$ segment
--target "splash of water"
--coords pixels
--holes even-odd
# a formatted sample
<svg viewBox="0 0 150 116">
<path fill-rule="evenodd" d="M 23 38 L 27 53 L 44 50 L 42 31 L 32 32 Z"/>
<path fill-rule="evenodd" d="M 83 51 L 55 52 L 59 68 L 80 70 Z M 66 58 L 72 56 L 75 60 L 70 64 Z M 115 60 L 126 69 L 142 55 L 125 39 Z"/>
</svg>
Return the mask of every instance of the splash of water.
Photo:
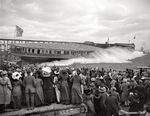
<svg viewBox="0 0 150 116">
<path fill-rule="evenodd" d="M 71 65 L 75 63 L 85 64 L 96 63 L 128 63 L 132 62 L 129 60 L 145 55 L 142 52 L 130 50 L 128 49 L 117 47 L 111 47 L 113 48 L 103 49 L 99 48 L 94 52 L 90 54 L 86 57 L 72 58 L 74 59 L 64 60 L 56 61 L 44 63 L 40 64 L 43 66 L 45 66 L 46 63 L 46 66 L 66 66 Z"/>
</svg>

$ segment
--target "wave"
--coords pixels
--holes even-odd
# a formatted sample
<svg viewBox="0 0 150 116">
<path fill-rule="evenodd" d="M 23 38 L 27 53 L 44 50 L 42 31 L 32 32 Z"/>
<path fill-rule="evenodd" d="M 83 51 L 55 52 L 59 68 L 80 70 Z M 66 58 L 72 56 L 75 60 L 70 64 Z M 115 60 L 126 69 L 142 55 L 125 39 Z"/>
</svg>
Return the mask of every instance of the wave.
<svg viewBox="0 0 150 116">
<path fill-rule="evenodd" d="M 92 53 L 85 57 L 74 58 L 72 59 L 56 61 L 42 63 L 41 65 L 43 66 L 47 65 L 45 66 L 68 66 L 76 63 L 83 64 L 100 63 L 131 63 L 131 59 L 132 59 L 143 56 L 144 55 L 143 52 L 130 50 L 125 48 L 117 47 L 112 47 L 105 49 L 99 48 L 97 49 Z"/>
</svg>

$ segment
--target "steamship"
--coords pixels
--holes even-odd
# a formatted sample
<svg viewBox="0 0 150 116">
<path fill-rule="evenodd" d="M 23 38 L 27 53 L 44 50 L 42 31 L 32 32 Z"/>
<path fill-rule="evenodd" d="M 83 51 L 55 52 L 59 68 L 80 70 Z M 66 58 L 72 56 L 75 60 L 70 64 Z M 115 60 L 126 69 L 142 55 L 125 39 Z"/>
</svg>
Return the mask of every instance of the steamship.
<svg viewBox="0 0 150 116">
<path fill-rule="evenodd" d="M 96 50 L 96 49 L 101 48 L 105 49 L 106 48 L 116 46 L 123 47 L 134 50 L 135 46 L 134 43 L 119 43 L 109 44 L 108 42 L 104 43 L 96 43 L 88 41 L 84 42 L 85 43 L 70 42 L 52 41 L 31 40 L 27 40 L 15 39 L 17 40 L 9 39 L 0 39 L 0 45 L 2 53 L 6 53 L 7 50 L 7 59 L 12 58 L 12 56 L 15 56 L 23 61 L 31 62 L 31 63 L 35 62 L 39 63 L 40 62 L 44 62 L 56 60 L 67 59 L 75 58 L 80 57 L 85 57 Z"/>
<path fill-rule="evenodd" d="M 66 59 L 76 58 L 82 56 L 84 57 L 93 52 L 97 49 L 97 47 L 86 45 L 79 44 L 75 43 L 23 43 L 17 44 L 19 43 L 14 43 L 13 45 L 12 43 L 11 53 L 20 57 L 22 60 L 30 62 L 43 62 L 55 60 Z"/>
</svg>

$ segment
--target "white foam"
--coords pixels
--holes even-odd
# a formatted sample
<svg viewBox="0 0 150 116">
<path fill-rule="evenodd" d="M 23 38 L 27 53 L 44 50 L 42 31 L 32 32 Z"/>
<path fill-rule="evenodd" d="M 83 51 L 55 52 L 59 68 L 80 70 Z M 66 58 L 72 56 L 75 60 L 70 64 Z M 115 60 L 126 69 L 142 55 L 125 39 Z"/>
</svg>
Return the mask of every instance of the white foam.
<svg viewBox="0 0 150 116">
<path fill-rule="evenodd" d="M 117 47 L 114 47 L 105 49 L 98 48 L 97 50 L 86 57 L 81 57 L 67 60 L 63 60 L 50 62 L 43 63 L 40 65 L 53 66 L 66 66 L 76 63 L 84 64 L 97 63 L 128 63 L 132 62 L 130 60 L 135 58 L 140 57 L 144 55 L 143 52 L 130 50 L 128 49 Z"/>
</svg>

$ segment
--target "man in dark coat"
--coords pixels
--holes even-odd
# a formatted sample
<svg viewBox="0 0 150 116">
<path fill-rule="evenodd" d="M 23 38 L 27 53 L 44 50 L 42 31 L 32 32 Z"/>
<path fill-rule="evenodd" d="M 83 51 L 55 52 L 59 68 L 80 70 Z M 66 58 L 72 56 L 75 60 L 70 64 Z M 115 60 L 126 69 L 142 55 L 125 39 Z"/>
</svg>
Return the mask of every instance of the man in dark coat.
<svg viewBox="0 0 150 116">
<path fill-rule="evenodd" d="M 107 110 L 107 116 L 113 116 L 111 115 L 115 116 L 119 116 L 119 112 L 118 114 L 119 110 L 119 103 L 116 97 L 112 96 L 111 91 L 109 91 L 109 96 L 107 97 L 105 102 Z"/>
<path fill-rule="evenodd" d="M 27 107 L 28 107 L 27 110 L 31 110 L 29 109 L 33 110 L 34 108 L 34 100 L 35 88 L 36 84 L 35 77 L 33 76 L 31 76 L 31 71 L 29 68 L 27 71 L 27 75 L 28 76 L 24 77 L 23 82 L 23 84 L 25 88 L 25 92 Z M 31 100 L 31 108 L 30 105 L 30 98 Z"/>
<path fill-rule="evenodd" d="M 146 96 L 146 100 L 147 100 L 146 104 L 150 106 L 150 81 L 149 79 L 145 86 Z"/>
<path fill-rule="evenodd" d="M 140 104 L 141 106 L 140 107 L 142 112 L 144 110 L 144 106 L 145 92 L 145 88 L 143 84 L 142 80 L 139 80 L 139 84 L 135 87 L 137 88 L 135 88 L 139 97 L 139 99 L 141 103 Z"/>
</svg>

